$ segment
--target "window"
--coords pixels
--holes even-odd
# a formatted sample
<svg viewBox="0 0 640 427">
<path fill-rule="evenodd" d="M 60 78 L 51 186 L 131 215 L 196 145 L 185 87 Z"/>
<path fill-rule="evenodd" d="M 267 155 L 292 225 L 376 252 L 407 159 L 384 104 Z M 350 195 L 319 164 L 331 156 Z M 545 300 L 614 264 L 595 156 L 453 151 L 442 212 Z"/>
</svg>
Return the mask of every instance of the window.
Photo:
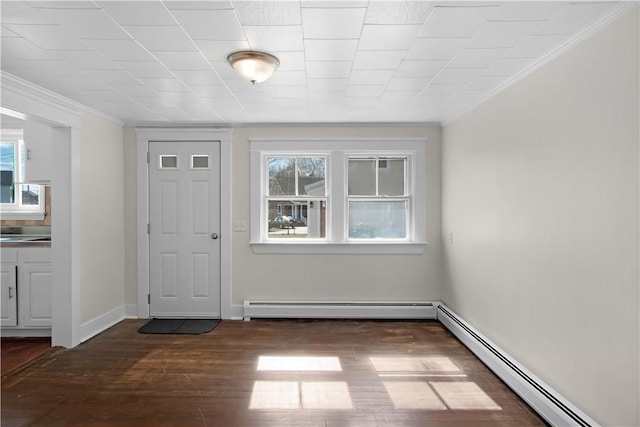
<svg viewBox="0 0 640 427">
<path fill-rule="evenodd" d="M 41 204 L 41 195 L 42 191 L 40 185 L 21 184 L 25 179 L 25 150 L 22 129 L 2 129 L 0 145 L 0 204 L 4 219 L 42 219 L 43 211 Z"/>
<path fill-rule="evenodd" d="M 255 139 L 251 141 L 251 243 L 255 252 L 282 253 L 422 253 L 425 242 L 425 139 L 404 138 L 396 139 L 279 141 Z"/>
<path fill-rule="evenodd" d="M 322 239 L 326 238 L 326 211 L 327 207 L 326 190 L 326 156 L 271 156 L 267 155 L 265 169 L 268 175 L 265 201 L 267 216 L 267 239 L 284 239 L 299 238 Z"/>
</svg>

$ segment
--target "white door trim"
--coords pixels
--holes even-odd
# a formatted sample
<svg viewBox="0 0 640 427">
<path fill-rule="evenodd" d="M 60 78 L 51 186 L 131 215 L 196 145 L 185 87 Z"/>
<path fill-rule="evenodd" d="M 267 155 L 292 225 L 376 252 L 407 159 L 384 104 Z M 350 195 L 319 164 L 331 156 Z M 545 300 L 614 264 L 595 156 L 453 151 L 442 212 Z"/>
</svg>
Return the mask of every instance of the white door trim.
<svg viewBox="0 0 640 427">
<path fill-rule="evenodd" d="M 149 288 L 149 236 L 147 232 L 147 225 L 149 221 L 149 188 L 147 154 L 150 141 L 220 141 L 220 212 L 221 276 L 221 318 L 230 319 L 232 314 L 231 297 L 231 246 L 232 230 L 231 221 L 232 207 L 231 194 L 232 128 L 136 128 L 137 140 L 137 241 L 137 305 L 139 318 L 148 318 L 150 313 L 148 300 Z"/>
</svg>

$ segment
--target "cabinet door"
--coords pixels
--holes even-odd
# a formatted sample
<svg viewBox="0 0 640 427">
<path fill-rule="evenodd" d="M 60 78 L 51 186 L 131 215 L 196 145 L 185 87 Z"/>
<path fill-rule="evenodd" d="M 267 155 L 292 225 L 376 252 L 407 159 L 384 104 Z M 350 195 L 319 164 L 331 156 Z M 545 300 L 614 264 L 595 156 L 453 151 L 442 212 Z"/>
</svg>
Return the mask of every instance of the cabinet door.
<svg viewBox="0 0 640 427">
<path fill-rule="evenodd" d="M 17 326 L 17 300 L 16 277 L 16 265 L 3 263 L 1 266 L 0 281 L 1 285 L 0 306 L 0 326 Z"/>
<path fill-rule="evenodd" d="M 51 327 L 51 302 L 52 298 L 51 291 L 51 268 L 50 264 L 21 264 L 19 290 L 20 290 L 19 299 L 20 321 L 21 325 L 25 327 Z"/>
<path fill-rule="evenodd" d="M 25 157 L 25 182 L 37 184 L 46 184 L 50 182 L 51 178 L 51 149 L 52 129 L 47 125 L 31 121 L 26 121 L 24 129 Z"/>
</svg>

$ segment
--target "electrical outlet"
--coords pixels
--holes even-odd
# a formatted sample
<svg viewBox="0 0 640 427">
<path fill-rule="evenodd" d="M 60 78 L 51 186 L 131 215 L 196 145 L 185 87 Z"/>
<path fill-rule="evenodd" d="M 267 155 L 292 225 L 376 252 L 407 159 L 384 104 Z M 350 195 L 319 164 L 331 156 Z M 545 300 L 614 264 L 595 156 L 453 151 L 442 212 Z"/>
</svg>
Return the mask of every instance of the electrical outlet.
<svg viewBox="0 0 640 427">
<path fill-rule="evenodd" d="M 448 243 L 452 245 L 453 243 L 453 232 L 449 232 L 448 237 Z"/>
<path fill-rule="evenodd" d="M 247 232 L 248 228 L 247 221 L 245 220 L 235 220 L 233 226 L 233 230 L 236 232 Z"/>
</svg>

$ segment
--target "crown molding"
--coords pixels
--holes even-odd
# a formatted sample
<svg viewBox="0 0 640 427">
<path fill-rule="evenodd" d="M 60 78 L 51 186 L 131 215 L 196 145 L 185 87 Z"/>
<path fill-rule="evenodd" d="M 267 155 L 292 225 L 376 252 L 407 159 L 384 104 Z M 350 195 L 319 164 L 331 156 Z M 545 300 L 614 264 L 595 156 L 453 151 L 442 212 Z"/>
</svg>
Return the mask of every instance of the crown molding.
<svg viewBox="0 0 640 427">
<path fill-rule="evenodd" d="M 87 106 L 72 100 L 64 96 L 16 76 L 5 71 L 0 70 L 0 74 L 1 86 L 3 94 L 2 101 L 2 106 L 11 109 L 27 114 L 34 113 L 27 111 L 20 111 L 22 108 L 10 105 L 10 101 L 7 102 L 8 94 L 12 93 L 43 104 L 67 114 L 78 116 L 84 112 L 92 114 L 111 122 L 119 126 L 125 126 L 123 121 Z"/>
<path fill-rule="evenodd" d="M 638 1 L 625 1 L 588 27 L 579 32 L 550 52 L 543 56 L 533 63 L 508 80 L 467 106 L 451 114 L 449 117 L 442 120 L 442 126 L 446 127 L 455 121 L 500 93 L 528 76 L 543 66 L 555 59 L 568 50 L 577 45 L 635 7 L 638 8 Z"/>
</svg>

